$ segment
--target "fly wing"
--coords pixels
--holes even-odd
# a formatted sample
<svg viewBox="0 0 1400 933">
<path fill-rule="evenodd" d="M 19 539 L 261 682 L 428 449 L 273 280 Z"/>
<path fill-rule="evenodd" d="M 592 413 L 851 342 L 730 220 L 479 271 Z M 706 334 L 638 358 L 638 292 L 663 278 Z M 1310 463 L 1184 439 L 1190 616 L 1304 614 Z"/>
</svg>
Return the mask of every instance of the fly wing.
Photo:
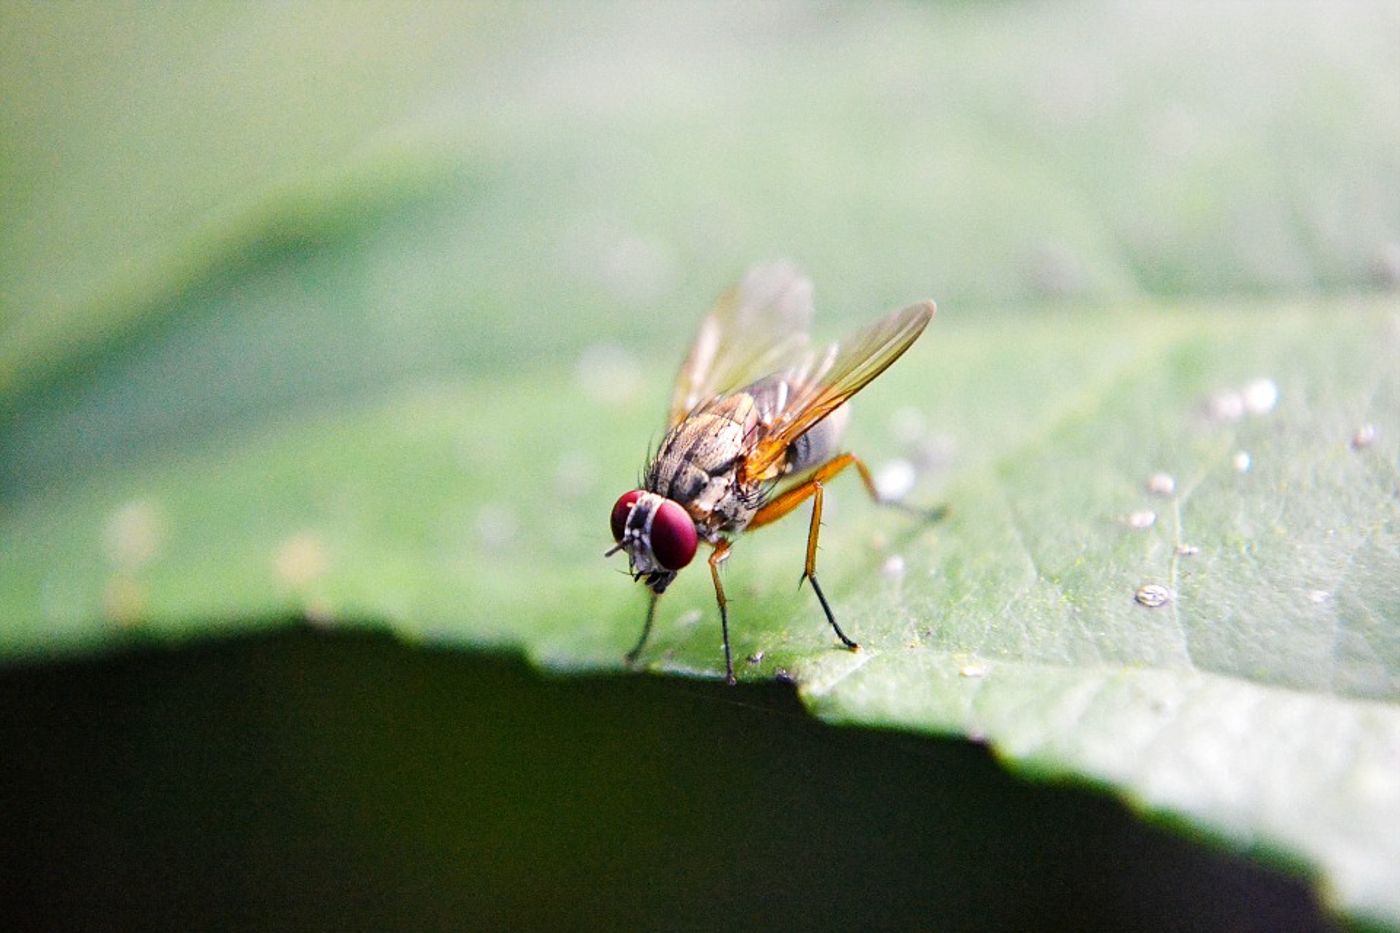
<svg viewBox="0 0 1400 933">
<path fill-rule="evenodd" d="M 813 304 L 811 283 L 789 263 L 782 262 L 752 267 L 738 284 L 723 294 L 704 321 L 679 372 L 667 425 L 672 428 L 700 404 L 783 368 L 806 349 Z"/>
<path fill-rule="evenodd" d="M 745 458 L 742 474 L 745 481 L 766 480 L 778 475 L 790 444 L 838 408 L 888 367 L 913 344 L 934 315 L 936 308 L 931 301 L 894 312 L 845 341 L 808 356 L 800 364 L 780 374 L 788 387 L 780 409 L 766 414 L 766 428 Z"/>
</svg>

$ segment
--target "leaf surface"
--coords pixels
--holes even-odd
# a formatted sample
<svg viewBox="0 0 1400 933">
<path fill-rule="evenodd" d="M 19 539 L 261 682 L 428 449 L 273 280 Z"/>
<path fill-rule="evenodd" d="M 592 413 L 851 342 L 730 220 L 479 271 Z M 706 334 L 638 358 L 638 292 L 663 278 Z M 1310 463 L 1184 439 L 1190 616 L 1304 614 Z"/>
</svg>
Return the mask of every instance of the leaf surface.
<svg viewBox="0 0 1400 933">
<path fill-rule="evenodd" d="M 1305 864 L 1343 911 L 1400 924 L 1400 315 L 1392 293 L 1367 291 L 1393 279 L 1400 124 L 1388 7 L 1356 5 L 1337 15 L 1270 7 L 1268 36 L 1248 8 L 1173 13 L 903 10 L 819 24 L 786 13 L 765 24 L 694 12 L 671 32 L 621 10 L 595 25 L 511 15 L 340 21 L 340 36 L 379 50 L 341 78 L 234 67 L 253 48 L 290 62 L 318 30 L 272 18 L 231 25 L 212 12 L 176 44 L 159 42 L 159 17 L 110 23 L 94 10 L 56 24 L 39 8 L 6 10 L 0 58 L 5 83 L 0 258 L 0 651 L 15 658 L 207 637 L 306 618 L 321 626 L 387 626 L 407 640 L 516 651 L 561 674 L 614 670 L 638 634 L 645 599 L 607 549 L 607 512 L 659 436 L 674 365 L 710 300 L 751 261 L 792 255 L 815 280 L 820 340 L 922 298 L 938 299 L 941 313 L 912 350 L 857 398 L 850 445 L 878 469 L 915 474 L 910 501 L 949 508 L 939 523 L 872 507 L 851 478 L 830 487 L 819 567 L 842 624 L 864 650 L 840 651 L 799 577 L 806 526 L 800 516 L 739 541 L 726 571 L 741 677 L 790 677 L 813 712 L 836 723 L 972 736 L 1032 775 L 1098 782 L 1144 809 L 1252 851 Z M 723 667 L 712 592 L 702 568 L 684 573 L 663 602 L 646 669 L 711 677 Z M 187 72 L 186 98 L 224 101 L 230 74 L 261 75 L 223 122 L 171 103 L 164 83 L 142 80 L 145 47 Z M 89 33 L 121 36 L 81 66 L 36 68 Z M 771 41 L 769 55 L 734 52 L 754 34 Z M 1239 36 L 1227 55 L 1201 35 Z"/>
</svg>

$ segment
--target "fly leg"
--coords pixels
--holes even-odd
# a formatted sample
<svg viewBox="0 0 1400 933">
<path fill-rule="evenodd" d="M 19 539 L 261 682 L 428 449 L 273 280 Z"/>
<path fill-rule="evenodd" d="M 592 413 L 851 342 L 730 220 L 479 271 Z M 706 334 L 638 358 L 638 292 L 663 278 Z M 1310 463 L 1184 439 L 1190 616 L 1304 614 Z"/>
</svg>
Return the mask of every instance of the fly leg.
<svg viewBox="0 0 1400 933">
<path fill-rule="evenodd" d="M 745 530 L 753 530 L 782 518 L 810 498 L 814 499 L 812 517 L 810 522 L 804 572 L 800 582 L 810 581 L 831 627 L 843 644 L 852 650 L 858 650 L 859 646 L 842 631 L 818 582 L 816 574 L 816 555 L 820 530 L 824 484 L 849 466 L 855 467 L 868 494 L 878 504 L 892 506 L 934 520 L 943 517 L 944 509 L 925 510 L 881 497 L 869 469 L 864 462 L 850 452 L 836 457 L 814 470 L 806 481 L 786 491 L 760 508 Z"/>
<path fill-rule="evenodd" d="M 652 590 L 643 629 L 640 637 L 636 644 L 625 656 L 625 662 L 630 666 L 635 663 L 649 637 L 651 631 L 659 595 Z"/>
<path fill-rule="evenodd" d="M 886 498 L 881 495 L 867 465 L 860 459 L 850 454 L 846 454 L 859 473 L 864 487 L 870 497 L 876 504 L 900 510 L 935 522 L 944 518 L 947 510 L 944 505 L 931 508 L 920 508 L 895 499 Z"/>
<path fill-rule="evenodd" d="M 852 650 L 858 650 L 859 646 L 842 631 L 817 580 L 816 571 L 816 558 L 821 520 L 824 483 L 852 464 L 856 466 L 872 495 L 880 501 L 869 473 L 863 462 L 850 453 L 837 457 L 816 469 L 807 481 L 787 491 L 759 509 L 747 527 L 749 531 L 782 518 L 809 498 L 814 498 L 813 510 L 809 530 L 804 573 L 800 581 L 810 581 L 831 627 L 843 644 Z"/>
<path fill-rule="evenodd" d="M 715 547 L 708 561 L 710 568 L 718 606 L 720 611 L 727 683 L 732 686 L 737 683 L 733 670 L 727 620 L 727 602 L 720 576 L 720 565 L 728 556 L 730 545 L 728 541 L 722 540 Z"/>
<path fill-rule="evenodd" d="M 809 581 L 820 602 L 827 619 L 835 633 L 845 646 L 853 651 L 859 651 L 859 645 L 845 634 L 837 623 L 827 600 L 818 582 L 816 574 L 816 557 L 823 501 L 823 487 L 820 481 L 814 480 L 813 508 L 809 529 L 803 580 Z M 855 461 L 863 467 L 859 460 Z"/>
</svg>

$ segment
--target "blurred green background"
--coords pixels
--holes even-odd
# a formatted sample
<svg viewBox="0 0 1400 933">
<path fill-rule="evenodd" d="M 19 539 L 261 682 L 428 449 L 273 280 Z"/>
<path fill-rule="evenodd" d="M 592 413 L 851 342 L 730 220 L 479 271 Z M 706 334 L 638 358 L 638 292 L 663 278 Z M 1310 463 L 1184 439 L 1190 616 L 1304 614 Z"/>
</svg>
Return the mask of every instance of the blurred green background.
<svg viewBox="0 0 1400 933">
<path fill-rule="evenodd" d="M 543 880 L 586 888 L 558 859 L 591 857 L 576 841 L 553 848 L 546 800 L 562 795 L 593 815 L 568 831 L 588 839 L 636 812 L 691 842 L 619 844 L 589 912 L 608 925 L 709 926 L 705 893 L 723 881 L 732 915 L 845 926 L 812 862 L 859 835 L 861 876 L 922 893 L 877 914 L 892 925 L 1256 926 L 1320 923 L 1311 900 L 1395 924 L 1393 822 L 1400 755 L 1400 522 L 1396 516 L 1400 225 L 1400 9 L 1377 4 L 532 5 L 528 4 L 5 4 L 0 10 L 0 643 L 7 655 L 5 733 L 14 758 L 12 872 L 37 910 L 74 924 L 119 901 L 132 925 L 179 925 L 208 904 L 263 926 L 315 920 L 570 924 L 569 896 L 522 915 Z M 802 528 L 743 545 L 728 571 L 745 616 L 734 637 L 751 680 L 795 680 L 805 707 L 832 721 L 987 738 L 1008 765 L 1100 785 L 1273 868 L 1235 861 L 1133 823 L 1114 802 L 1015 784 L 976 750 L 946 742 L 839 733 L 802 721 L 786 687 L 688 693 L 611 676 L 552 683 L 535 673 L 616 671 L 641 619 L 639 595 L 599 555 L 609 542 L 603 517 L 657 435 L 675 365 L 704 308 L 752 261 L 791 257 L 814 278 L 821 334 L 834 337 L 889 308 L 933 297 L 941 312 L 917 348 L 861 398 L 852 441 L 876 465 L 915 464 L 917 497 L 953 507 L 946 528 L 902 525 L 837 489 L 822 557 L 842 613 L 876 648 L 863 672 L 833 651 L 795 580 Z M 706 580 L 692 573 L 669 598 L 648 668 L 711 676 L 719 659 Z M 1057 716 L 1101 676 L 1100 702 L 1153 716 L 1188 708 L 1149 757 L 1101 716 Z M 1220 425 L 1209 412 L 1220 388 L 1264 376 L 1279 393 L 1277 415 Z M 1148 472 L 1164 467 L 1189 488 L 1144 537 L 1122 534 Z M 779 747 L 791 728 L 798 770 L 767 769 L 746 749 L 700 768 L 727 732 Z M 1186 597 L 1168 625 L 1131 602 L 1133 586 L 1168 575 Z M 883 824 L 879 795 L 817 815 L 831 789 L 887 786 L 910 820 Z M 529 758 L 482 751 L 478 783 L 453 721 L 486 715 L 485 748 L 532 748 Z M 163 652 L 184 642 L 296 624 L 311 633 Z M 430 652 L 428 644 L 524 654 L 536 667 Z M 1344 721 L 1366 754 L 1291 747 L 1290 734 L 1324 746 Z M 744 786 L 714 837 L 694 813 L 725 808 L 711 783 Z M 1275 799 L 1266 777 L 1318 758 L 1337 765 L 1286 785 Z M 168 851 L 209 861 L 146 874 L 129 865 Z M 496 818 L 474 823 L 482 791 L 528 778 L 534 793 L 486 795 Z M 784 819 L 744 814 L 791 787 Z M 407 787 L 424 789 L 401 824 L 386 813 Z M 660 797 L 619 780 L 631 770 L 677 793 Z M 419 652 L 344 631 L 385 628 Z M 335 794 L 302 793 L 329 761 Z M 97 907 L 53 914 L 87 884 Z M 1197 918 L 1192 905 L 1224 885 L 1219 912 Z M 1282 864 L 1318 882 L 1319 896 L 1274 872 Z M 1172 555 L 1185 543 L 1205 546 L 1198 569 Z M 264 822 L 229 822 L 224 810 L 265 811 Z M 477 861 L 492 891 L 465 895 Z M 1231 463 L 1252 450 L 1254 487 Z M 1137 851 L 1149 868 L 1116 877 Z M 72 654 L 130 648 L 104 662 Z"/>
</svg>

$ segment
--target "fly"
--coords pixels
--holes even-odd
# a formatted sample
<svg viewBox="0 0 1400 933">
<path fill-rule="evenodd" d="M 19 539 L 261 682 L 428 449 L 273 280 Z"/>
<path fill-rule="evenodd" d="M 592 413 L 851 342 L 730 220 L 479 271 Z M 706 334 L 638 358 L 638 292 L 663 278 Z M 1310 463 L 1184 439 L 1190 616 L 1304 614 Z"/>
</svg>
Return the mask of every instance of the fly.
<svg viewBox="0 0 1400 933">
<path fill-rule="evenodd" d="M 840 629 L 817 578 L 816 557 L 825 483 L 854 465 L 872 499 L 881 501 L 868 467 L 852 453 L 840 451 L 849 412 L 846 402 L 912 346 L 936 311 L 931 301 L 897 310 L 842 342 L 813 349 L 806 338 L 812 313 L 812 284 L 787 263 L 755 267 L 733 288 L 722 296 L 702 324 L 680 371 L 673 394 L 667 432 L 644 474 L 643 487 L 622 494 L 611 511 L 611 527 L 616 544 L 608 553 L 625 550 L 633 577 L 647 586 L 651 596 L 641 637 L 626 658 L 633 664 L 649 638 L 658 600 L 681 569 L 691 563 L 701 541 L 712 548 L 708 561 L 720 614 L 727 681 L 735 684 L 728 631 L 727 601 L 719 573 L 735 536 L 779 520 L 810 498 L 813 503 L 802 579 L 811 585 L 836 636 L 851 651 L 860 647 Z"/>
</svg>

